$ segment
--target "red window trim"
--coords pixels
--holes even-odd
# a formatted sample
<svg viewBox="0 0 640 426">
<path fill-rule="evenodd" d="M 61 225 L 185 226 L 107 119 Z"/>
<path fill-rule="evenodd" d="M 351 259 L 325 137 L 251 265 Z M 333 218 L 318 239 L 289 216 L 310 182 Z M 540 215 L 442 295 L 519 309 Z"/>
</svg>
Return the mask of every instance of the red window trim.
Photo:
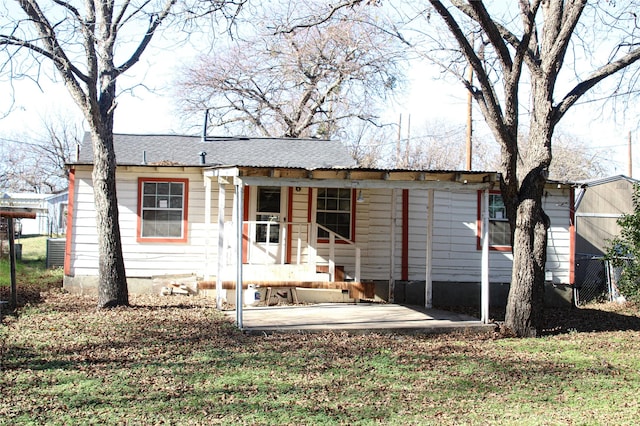
<svg viewBox="0 0 640 426">
<path fill-rule="evenodd" d="M 352 188 L 351 197 L 351 236 L 350 241 L 354 243 L 356 242 L 356 202 L 357 190 L 354 188 Z M 318 188 L 312 188 L 310 187 L 308 191 L 308 222 L 311 223 L 312 221 L 312 204 L 314 200 L 314 192 L 313 190 Z M 330 242 L 328 239 L 318 239 L 316 243 L 327 244 Z M 336 244 L 349 244 L 348 242 L 341 240 L 336 240 Z M 312 223 L 316 223 L 314 219 Z"/>
<path fill-rule="evenodd" d="M 477 190 L 477 230 L 476 234 L 477 250 L 482 250 L 482 243 L 481 239 L 482 231 L 482 203 L 484 190 Z M 502 245 L 498 246 L 489 244 L 489 250 L 503 252 L 512 252 L 512 245 Z M 497 190 L 490 190 L 489 193 L 492 194 L 501 194 L 501 191 Z"/>
<path fill-rule="evenodd" d="M 188 206 L 189 184 L 189 180 L 181 178 L 152 178 L 138 177 L 138 195 L 137 218 L 137 223 L 136 238 L 138 243 L 186 243 L 188 239 Z M 184 198 L 182 226 L 183 228 L 183 236 L 180 238 L 166 238 L 144 237 L 141 236 L 141 230 L 142 222 L 141 218 L 142 208 L 142 186 L 144 182 L 178 182 L 184 184 Z"/>
<path fill-rule="evenodd" d="M 75 172 L 76 172 L 75 168 L 70 168 L 69 173 L 69 185 L 67 207 L 67 214 L 66 237 L 65 246 L 64 269 L 64 274 L 68 276 L 71 274 L 71 256 L 73 236 L 73 226 L 75 218 Z"/>
<path fill-rule="evenodd" d="M 248 264 L 249 262 L 249 229 L 249 224 L 244 222 L 248 221 L 249 216 L 250 190 L 250 186 L 248 185 L 244 187 L 243 198 L 243 213 L 242 240 L 242 264 Z"/>
</svg>

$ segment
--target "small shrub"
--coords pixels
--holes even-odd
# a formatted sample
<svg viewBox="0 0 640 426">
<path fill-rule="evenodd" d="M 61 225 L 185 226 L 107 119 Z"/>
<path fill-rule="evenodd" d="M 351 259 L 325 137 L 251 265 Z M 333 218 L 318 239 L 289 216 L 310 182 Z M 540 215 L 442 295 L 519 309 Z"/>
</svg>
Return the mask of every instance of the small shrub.
<svg viewBox="0 0 640 426">
<path fill-rule="evenodd" d="M 612 261 L 614 266 L 623 268 L 622 274 L 617 284 L 620 293 L 630 300 L 640 302 L 640 194 L 640 184 L 635 184 L 634 189 L 633 198 L 634 212 L 630 214 L 626 214 L 619 218 L 617 222 L 621 228 L 621 232 L 619 236 L 610 241 L 607 253 L 607 258 Z"/>
</svg>

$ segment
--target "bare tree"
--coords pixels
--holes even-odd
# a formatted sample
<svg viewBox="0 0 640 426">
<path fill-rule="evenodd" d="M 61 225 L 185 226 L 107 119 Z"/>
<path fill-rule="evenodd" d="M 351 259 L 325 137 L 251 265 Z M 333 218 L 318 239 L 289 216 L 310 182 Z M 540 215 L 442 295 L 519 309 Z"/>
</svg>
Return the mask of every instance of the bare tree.
<svg viewBox="0 0 640 426">
<path fill-rule="evenodd" d="M 270 22 L 270 28 L 264 28 L 251 37 L 219 50 L 215 54 L 201 57 L 183 72 L 179 82 L 178 95 L 185 110 L 189 112 L 208 110 L 212 126 L 224 128 L 228 131 L 269 136 L 330 138 L 339 134 L 356 120 L 375 123 L 381 100 L 397 89 L 402 77 L 400 62 L 404 56 L 404 50 L 396 38 L 379 30 L 369 22 L 371 17 L 360 11 L 348 16 L 339 11 L 320 24 L 290 32 L 273 32 L 273 28 L 286 26 L 278 20 L 291 20 L 290 16 L 266 18 L 253 17 L 258 22 Z M 295 2 L 289 9 L 303 15 L 317 13 L 309 10 L 306 2 Z"/>
<path fill-rule="evenodd" d="M 583 96 L 603 80 L 615 74 L 637 78 L 637 67 L 632 67 L 640 58 L 640 28 L 637 21 L 638 4 L 634 2 L 589 2 L 585 0 L 536 0 L 494 4 L 477 1 L 452 0 L 448 1 L 428 0 L 432 7 L 422 12 L 430 26 L 443 22 L 450 37 L 439 39 L 430 32 L 431 40 L 440 42 L 440 49 L 429 52 L 431 58 L 453 72 L 472 94 L 501 149 L 501 188 L 512 230 L 513 252 L 513 271 L 506 315 L 506 326 L 519 336 L 534 336 L 542 325 L 542 315 L 547 236 L 549 220 L 542 207 L 542 197 L 552 161 L 552 138 L 555 127 L 569 109 Z M 529 119 L 526 155 L 518 156 L 524 149 L 520 142 L 520 117 L 524 102 Z M 473 69 L 476 79 L 470 82 L 465 69 L 468 65 Z"/>
<path fill-rule="evenodd" d="M 41 193 L 55 193 L 68 187 L 68 171 L 66 164 L 70 162 L 81 139 L 82 131 L 78 125 L 71 118 L 58 115 L 41 119 L 41 128 L 32 133 L 24 133 L 8 138 L 0 138 L 3 142 L 4 149 L 0 156 L 0 176 L 2 176 L 2 186 L 6 189 L 14 191 L 25 191 Z"/>
<path fill-rule="evenodd" d="M 465 168 L 466 152 L 466 128 L 441 121 L 423 123 L 413 131 L 410 140 L 401 140 L 401 155 L 404 162 L 401 166 L 416 169 L 451 170 Z M 601 149 L 590 148 L 574 136 L 566 133 L 556 133 L 553 138 L 554 155 L 549 168 L 549 179 L 568 182 L 574 182 L 606 175 L 607 162 L 601 154 Z M 473 155 L 472 162 L 474 170 L 498 170 L 500 166 L 500 147 L 491 136 L 473 137 Z M 530 139 L 526 132 L 522 132 L 520 138 L 519 163 L 525 163 L 528 151 L 527 144 Z"/>
<path fill-rule="evenodd" d="M 590 148 L 582 141 L 573 135 L 565 133 L 555 132 L 553 139 L 553 157 L 549 169 L 549 179 L 568 182 L 573 182 L 601 177 L 607 173 L 609 162 L 600 148 Z M 522 142 L 523 146 L 526 146 L 526 142 Z M 528 152 L 525 148 L 523 152 Z"/>
<path fill-rule="evenodd" d="M 184 12 L 193 17 L 218 11 L 230 5 L 237 6 L 232 0 L 211 0 L 203 2 L 195 0 L 124 0 L 120 1 L 88 0 L 84 2 L 61 0 L 14 0 L 3 5 L 3 12 L 0 16 L 0 51 L 7 58 L 0 64 L 0 72 L 10 74 L 12 78 L 27 77 L 36 81 L 47 76 L 50 70 L 63 82 L 84 116 L 91 136 L 94 162 L 92 176 L 93 181 L 99 244 L 99 265 L 98 304 L 101 308 L 128 304 L 128 289 L 122 253 L 115 181 L 116 162 L 113 141 L 114 112 L 117 105 L 117 80 L 138 62 L 159 28 L 173 17 L 172 12 Z"/>
</svg>

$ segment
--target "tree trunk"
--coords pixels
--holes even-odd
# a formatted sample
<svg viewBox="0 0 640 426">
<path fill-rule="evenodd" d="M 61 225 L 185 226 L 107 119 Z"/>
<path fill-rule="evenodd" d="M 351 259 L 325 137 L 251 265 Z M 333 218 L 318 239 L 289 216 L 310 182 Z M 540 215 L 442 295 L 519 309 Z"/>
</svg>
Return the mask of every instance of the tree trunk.
<svg viewBox="0 0 640 426">
<path fill-rule="evenodd" d="M 94 150 L 94 166 L 92 174 L 96 212 L 96 223 L 98 235 L 99 257 L 98 307 L 105 308 L 124 305 L 128 305 L 128 289 L 122 251 L 116 191 L 116 164 L 113 143 L 113 132 L 93 130 L 92 135 Z"/>
<path fill-rule="evenodd" d="M 538 199 L 526 199 L 519 204 L 517 215 L 513 251 L 513 270 L 505 320 L 505 325 L 518 336 L 525 337 L 535 337 L 538 330 L 542 327 L 544 299 L 544 289 L 548 219 L 541 207 L 541 197 L 535 197 Z"/>
</svg>

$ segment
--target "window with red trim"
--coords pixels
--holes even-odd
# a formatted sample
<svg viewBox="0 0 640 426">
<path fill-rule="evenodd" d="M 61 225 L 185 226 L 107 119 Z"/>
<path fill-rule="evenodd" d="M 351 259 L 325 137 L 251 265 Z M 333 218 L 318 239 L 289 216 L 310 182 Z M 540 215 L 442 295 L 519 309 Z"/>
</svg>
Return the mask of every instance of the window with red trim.
<svg viewBox="0 0 640 426">
<path fill-rule="evenodd" d="M 511 250 L 511 233 L 504 203 L 500 192 L 490 192 L 489 197 L 488 210 L 489 216 L 488 220 L 489 224 L 488 237 L 489 235 L 489 247 L 495 250 Z M 480 230 L 481 223 L 482 199 L 481 192 L 479 192 L 478 201 L 478 247 L 480 247 L 481 229 Z"/>
<path fill-rule="evenodd" d="M 488 208 L 489 214 L 489 242 L 490 246 L 510 246 L 511 242 L 510 227 L 506 213 L 506 209 L 501 194 L 489 193 L 489 204 Z"/>
<path fill-rule="evenodd" d="M 316 222 L 348 240 L 353 240 L 352 229 L 352 190 L 348 188 L 318 188 L 316 200 Z M 318 239 L 328 239 L 328 233 L 322 229 L 318 229 Z"/>
<path fill-rule="evenodd" d="M 175 179 L 139 178 L 138 185 L 138 241 L 185 242 L 187 239 L 187 209 L 188 179 Z"/>
</svg>

